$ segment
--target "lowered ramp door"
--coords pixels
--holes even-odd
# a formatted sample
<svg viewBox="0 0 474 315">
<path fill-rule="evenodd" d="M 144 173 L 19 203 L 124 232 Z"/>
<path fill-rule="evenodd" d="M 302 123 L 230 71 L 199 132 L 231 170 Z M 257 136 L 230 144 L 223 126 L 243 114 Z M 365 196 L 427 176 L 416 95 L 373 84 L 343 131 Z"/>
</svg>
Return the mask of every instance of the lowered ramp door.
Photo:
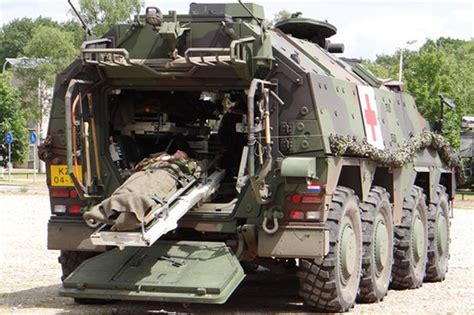
<svg viewBox="0 0 474 315">
<path fill-rule="evenodd" d="M 92 258 L 82 263 L 64 282 L 59 295 L 78 298 L 161 301 L 166 302 L 201 303 L 210 303 L 217 304 L 224 303 L 244 278 L 244 272 L 237 259 L 224 243 L 215 242 L 159 241 L 151 247 L 145 248 L 129 247 L 122 250 L 115 249 Z"/>
</svg>

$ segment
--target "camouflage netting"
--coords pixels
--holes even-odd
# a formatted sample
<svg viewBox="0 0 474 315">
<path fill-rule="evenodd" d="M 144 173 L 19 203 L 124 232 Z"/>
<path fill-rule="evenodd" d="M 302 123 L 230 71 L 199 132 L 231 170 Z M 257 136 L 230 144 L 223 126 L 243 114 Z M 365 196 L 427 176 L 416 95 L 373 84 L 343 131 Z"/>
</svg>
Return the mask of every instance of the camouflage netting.
<svg viewBox="0 0 474 315">
<path fill-rule="evenodd" d="M 46 162 L 52 159 L 54 155 L 52 149 L 52 141 L 51 136 L 47 136 L 38 147 L 38 153 L 39 159 L 45 162 Z"/>
<path fill-rule="evenodd" d="M 436 150 L 439 154 L 441 158 L 450 168 L 454 168 L 456 177 L 458 183 L 463 183 L 465 179 L 462 164 L 457 154 L 452 148 L 447 140 L 441 135 L 429 131 L 425 131 L 420 134 L 411 138 L 402 145 L 400 149 L 395 151 L 389 150 L 381 150 L 368 143 L 365 138 L 359 143 L 354 137 L 341 135 L 330 135 L 329 139 L 331 150 L 336 156 L 346 155 L 350 155 L 368 158 L 385 166 L 400 167 L 408 163 L 412 162 L 417 152 L 426 148 L 430 147 Z"/>
<path fill-rule="evenodd" d="M 158 153 L 150 155 L 150 157 L 144 159 L 137 164 L 134 171 L 136 172 L 141 171 L 145 171 L 149 169 L 166 169 L 170 171 L 175 175 L 179 177 L 186 177 L 188 174 L 196 178 L 199 178 L 201 173 L 201 167 L 197 161 L 189 158 L 187 154 L 183 152 L 178 150 L 175 154 L 171 155 L 164 153 Z"/>
</svg>

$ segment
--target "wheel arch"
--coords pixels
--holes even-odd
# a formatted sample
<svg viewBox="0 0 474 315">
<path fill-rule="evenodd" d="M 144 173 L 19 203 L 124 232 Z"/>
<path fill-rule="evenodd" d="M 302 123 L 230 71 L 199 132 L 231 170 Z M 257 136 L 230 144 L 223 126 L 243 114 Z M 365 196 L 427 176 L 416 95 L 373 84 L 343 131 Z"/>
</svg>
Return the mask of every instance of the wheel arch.
<svg viewBox="0 0 474 315">
<path fill-rule="evenodd" d="M 377 167 L 375 171 L 374 176 L 372 183 L 372 186 L 378 186 L 384 188 L 390 195 L 389 201 L 393 204 L 394 200 L 394 178 L 393 173 L 390 169 L 389 167 L 384 167 L 380 166 L 382 167 Z"/>
<path fill-rule="evenodd" d="M 449 197 L 449 200 L 453 200 L 455 195 L 456 185 L 455 177 L 453 173 L 451 172 L 442 172 L 440 176 L 439 185 L 440 185 L 444 186 Z"/>
<path fill-rule="evenodd" d="M 363 187 L 361 177 L 361 169 L 359 165 L 343 165 L 338 179 L 337 186 L 341 186 L 352 189 L 359 198 L 360 200 L 364 199 Z"/>
<path fill-rule="evenodd" d="M 434 179 L 440 175 L 438 174 L 434 174 L 428 171 L 418 171 L 417 169 L 417 173 L 416 173 L 414 185 L 419 187 L 422 188 L 424 194 L 431 200 L 433 199 L 431 194 L 433 190 L 431 186 L 433 182 L 438 182 Z"/>
<path fill-rule="evenodd" d="M 414 184 L 415 185 L 422 188 L 424 193 L 427 197 L 429 202 L 436 202 L 438 198 L 436 192 L 439 185 L 445 186 L 450 201 L 454 198 L 456 185 L 454 175 L 452 172 L 443 169 L 437 168 L 429 169 L 425 168 L 415 167 L 416 173 Z"/>
</svg>

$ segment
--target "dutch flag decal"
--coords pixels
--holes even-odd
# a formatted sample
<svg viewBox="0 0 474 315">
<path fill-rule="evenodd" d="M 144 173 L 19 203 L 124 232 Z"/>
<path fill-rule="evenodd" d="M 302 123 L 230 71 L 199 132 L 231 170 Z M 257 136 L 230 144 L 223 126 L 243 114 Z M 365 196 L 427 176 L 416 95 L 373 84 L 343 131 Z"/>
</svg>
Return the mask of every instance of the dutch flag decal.
<svg viewBox="0 0 474 315">
<path fill-rule="evenodd" d="M 321 190 L 321 185 L 318 183 L 310 183 L 312 184 L 308 184 L 307 188 L 307 192 L 310 193 L 319 193 Z"/>
</svg>

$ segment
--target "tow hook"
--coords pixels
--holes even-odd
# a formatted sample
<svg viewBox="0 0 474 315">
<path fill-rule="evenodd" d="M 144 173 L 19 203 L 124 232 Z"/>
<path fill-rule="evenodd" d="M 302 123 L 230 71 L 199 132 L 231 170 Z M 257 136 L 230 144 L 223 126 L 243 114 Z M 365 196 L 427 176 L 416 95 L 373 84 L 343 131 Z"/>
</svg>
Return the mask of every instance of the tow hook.
<svg viewBox="0 0 474 315">
<path fill-rule="evenodd" d="M 272 209 L 265 211 L 265 216 L 262 223 L 262 229 L 268 234 L 273 234 L 277 232 L 279 228 L 279 226 L 278 219 L 283 217 L 283 213 L 277 208 L 272 208 Z M 273 220 L 273 227 L 268 227 L 268 222 L 269 220 Z"/>
</svg>

